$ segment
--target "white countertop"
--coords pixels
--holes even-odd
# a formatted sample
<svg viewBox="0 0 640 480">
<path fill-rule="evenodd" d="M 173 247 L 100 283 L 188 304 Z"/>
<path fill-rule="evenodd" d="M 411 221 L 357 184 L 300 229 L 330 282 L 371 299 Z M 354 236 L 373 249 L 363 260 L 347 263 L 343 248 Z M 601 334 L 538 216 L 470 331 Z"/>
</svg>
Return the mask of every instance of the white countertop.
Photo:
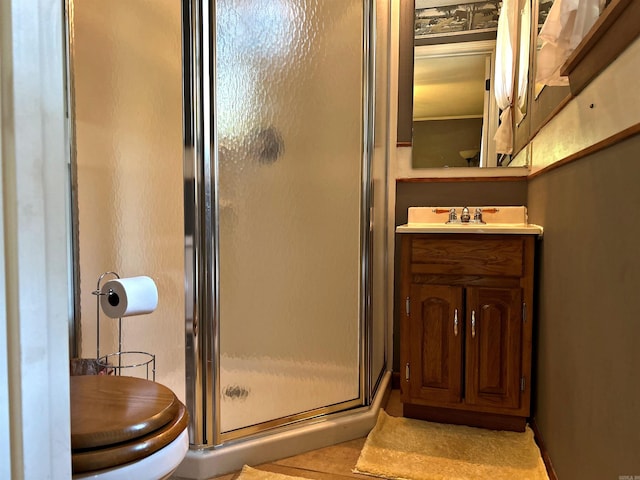
<svg viewBox="0 0 640 480">
<path fill-rule="evenodd" d="M 484 234 L 531 234 L 541 236 L 544 229 L 538 225 L 528 223 L 526 206 L 475 207 L 470 205 L 469 210 L 472 218 L 476 208 L 481 208 L 485 211 L 483 216 L 485 224 L 471 222 L 467 223 L 447 223 L 449 210 L 455 208 L 459 220 L 462 207 L 410 207 L 408 211 L 408 223 L 395 228 L 397 233 L 461 233 Z"/>
<path fill-rule="evenodd" d="M 451 224 L 440 223 L 436 224 L 432 223 L 410 223 L 396 227 L 396 233 L 456 233 L 479 234 L 530 234 L 542 236 L 543 230 L 541 226 L 533 224 L 477 224 L 471 223 L 465 224 L 461 223 Z"/>
</svg>

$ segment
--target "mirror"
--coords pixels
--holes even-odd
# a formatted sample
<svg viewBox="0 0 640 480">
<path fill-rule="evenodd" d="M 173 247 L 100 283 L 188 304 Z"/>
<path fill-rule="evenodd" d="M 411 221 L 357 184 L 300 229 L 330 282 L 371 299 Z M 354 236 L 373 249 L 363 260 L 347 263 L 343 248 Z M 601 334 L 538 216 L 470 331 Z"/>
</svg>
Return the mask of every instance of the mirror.
<svg viewBox="0 0 640 480">
<path fill-rule="evenodd" d="M 500 0 L 468 0 L 463 3 L 455 3 L 451 0 L 414 0 L 413 5 L 413 67 L 412 154 L 412 168 L 483 167 L 499 166 L 493 138 L 498 124 L 498 111 L 493 90 L 493 75 L 496 31 L 501 4 Z"/>
<path fill-rule="evenodd" d="M 496 154 L 491 142 L 497 126 L 497 108 L 491 85 L 495 40 L 415 46 L 414 51 L 413 115 L 412 168 L 496 166 Z"/>
</svg>

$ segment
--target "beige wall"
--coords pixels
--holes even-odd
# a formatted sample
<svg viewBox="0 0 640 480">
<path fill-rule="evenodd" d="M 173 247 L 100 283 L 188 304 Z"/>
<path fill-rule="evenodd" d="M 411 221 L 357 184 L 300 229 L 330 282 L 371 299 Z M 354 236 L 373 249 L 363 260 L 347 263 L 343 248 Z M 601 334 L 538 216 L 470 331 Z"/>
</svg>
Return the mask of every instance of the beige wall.
<svg viewBox="0 0 640 480">
<path fill-rule="evenodd" d="M 95 357 L 96 297 L 91 294 L 101 273 L 112 269 L 124 277 L 147 275 L 155 279 L 159 292 L 159 306 L 153 314 L 123 319 L 123 349 L 156 353 L 157 380 L 172 388 L 183 400 L 185 387 L 183 181 L 180 2 L 169 0 L 121 0 L 108 2 L 82 0 L 74 5 L 72 62 L 75 91 L 75 117 L 77 153 L 81 298 L 81 357 Z M 101 315 L 101 354 L 117 350 L 116 337 L 117 321 Z"/>
<path fill-rule="evenodd" d="M 608 138 L 613 135 L 640 122 L 640 89 L 635 88 L 640 71 L 640 38 L 635 40 L 620 56 L 591 82 L 578 96 L 573 98 L 553 119 L 538 132 L 531 142 L 531 152 L 533 171 L 539 170 Z"/>
<path fill-rule="evenodd" d="M 640 366 L 640 307 L 637 300 L 640 283 L 640 256 L 637 251 L 640 227 L 636 210 L 640 202 L 638 150 L 640 152 L 640 136 L 530 180 L 529 193 L 529 220 L 545 227 L 539 258 L 539 274 L 537 320 L 537 357 L 534 414 L 560 479 L 616 479 L 623 475 L 640 475 L 640 382 L 637 377 Z"/>
<path fill-rule="evenodd" d="M 412 164 L 414 168 L 447 167 L 469 167 L 467 161 L 460 155 L 459 151 L 470 150 L 480 151 L 483 118 L 471 118 L 468 119 L 413 121 Z"/>
</svg>

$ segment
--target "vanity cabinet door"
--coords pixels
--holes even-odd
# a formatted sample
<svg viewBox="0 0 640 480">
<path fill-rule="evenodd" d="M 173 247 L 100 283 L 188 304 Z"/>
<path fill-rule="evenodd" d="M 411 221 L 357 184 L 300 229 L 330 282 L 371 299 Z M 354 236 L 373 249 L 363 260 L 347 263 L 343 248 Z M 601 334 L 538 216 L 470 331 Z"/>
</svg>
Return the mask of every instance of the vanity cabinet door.
<svg viewBox="0 0 640 480">
<path fill-rule="evenodd" d="M 484 288 L 468 287 L 467 292 L 466 359 L 466 403 L 479 406 L 518 409 L 520 405 L 521 374 L 522 310 L 522 294 L 520 288 Z"/>
<path fill-rule="evenodd" d="M 431 404 L 449 405 L 462 402 L 463 369 L 463 342 L 464 334 L 463 289 L 455 286 L 412 284 L 410 297 L 409 314 L 407 321 L 408 332 L 408 358 L 405 357 L 405 385 L 408 375 L 408 388 L 403 388 L 403 397 L 413 402 L 422 400 Z"/>
</svg>

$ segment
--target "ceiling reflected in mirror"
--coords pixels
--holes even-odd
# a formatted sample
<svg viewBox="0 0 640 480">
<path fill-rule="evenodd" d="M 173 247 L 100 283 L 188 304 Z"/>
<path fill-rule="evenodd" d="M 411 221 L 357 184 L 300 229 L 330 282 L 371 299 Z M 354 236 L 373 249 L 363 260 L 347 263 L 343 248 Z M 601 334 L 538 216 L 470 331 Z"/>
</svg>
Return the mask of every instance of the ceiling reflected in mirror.
<svg viewBox="0 0 640 480">
<path fill-rule="evenodd" d="M 483 114 L 486 55 L 459 55 L 434 58 L 416 57 L 414 68 L 414 106 L 413 121 L 436 120 L 455 118 L 482 118 Z"/>
</svg>

